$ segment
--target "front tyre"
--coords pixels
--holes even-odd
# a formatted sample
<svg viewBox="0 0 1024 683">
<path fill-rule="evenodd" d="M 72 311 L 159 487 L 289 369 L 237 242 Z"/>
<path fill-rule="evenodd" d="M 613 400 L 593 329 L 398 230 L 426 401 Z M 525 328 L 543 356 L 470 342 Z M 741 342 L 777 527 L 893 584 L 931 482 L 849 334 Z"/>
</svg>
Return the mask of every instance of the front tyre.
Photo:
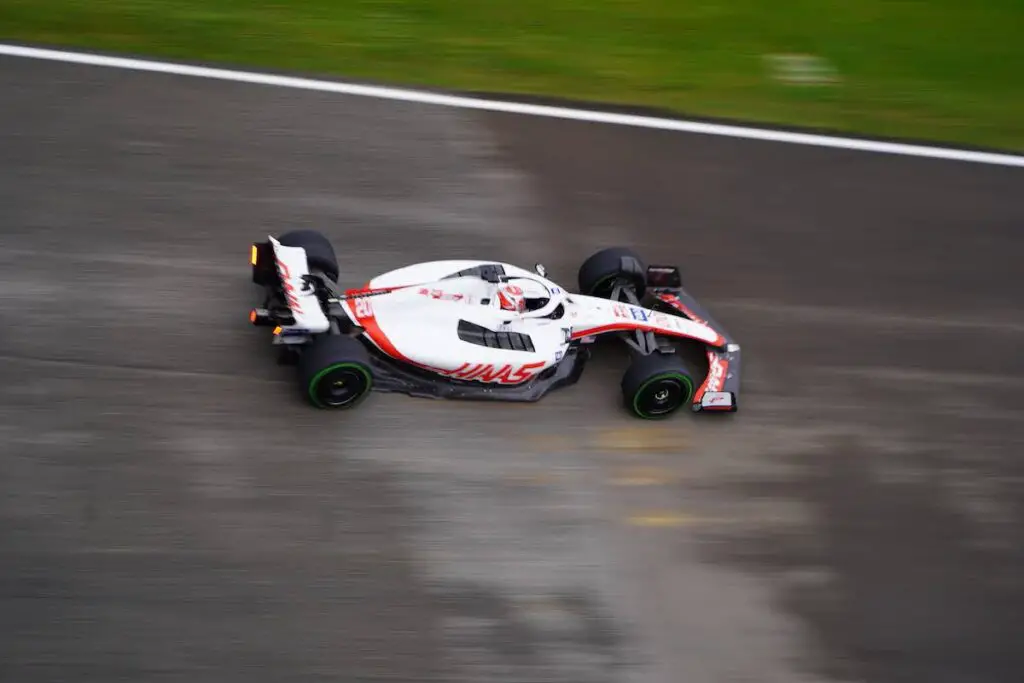
<svg viewBox="0 0 1024 683">
<path fill-rule="evenodd" d="M 649 355 L 636 357 L 624 374 L 621 384 L 625 404 L 632 414 L 642 419 L 661 419 L 666 418 L 691 402 L 697 385 L 694 378 L 698 376 L 685 360 L 676 354 L 664 354 L 656 352 Z"/>
<path fill-rule="evenodd" d="M 307 398 L 314 406 L 324 409 L 349 409 L 359 405 L 371 391 L 373 386 L 373 375 L 368 353 L 359 341 L 348 336 L 329 335 L 315 338 L 308 347 L 303 350 L 298 362 L 300 381 Z"/>
<path fill-rule="evenodd" d="M 616 284 L 625 284 L 632 287 L 637 298 L 642 300 L 646 287 L 646 267 L 637 254 L 628 248 L 613 247 L 601 250 L 590 256 L 581 266 L 578 272 L 578 285 L 581 294 L 602 298 L 610 298 Z"/>
</svg>

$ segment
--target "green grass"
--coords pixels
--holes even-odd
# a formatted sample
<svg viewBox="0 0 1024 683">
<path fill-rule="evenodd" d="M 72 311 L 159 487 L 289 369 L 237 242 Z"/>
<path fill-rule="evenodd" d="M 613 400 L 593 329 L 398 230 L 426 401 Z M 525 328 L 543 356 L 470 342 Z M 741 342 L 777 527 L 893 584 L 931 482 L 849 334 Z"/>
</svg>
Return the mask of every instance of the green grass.
<svg viewBox="0 0 1024 683">
<path fill-rule="evenodd" d="M 1 0 L 0 39 L 218 62 L 238 66 L 283 68 L 392 83 L 511 93 L 524 93 L 660 107 L 686 115 L 724 117 L 834 129 L 851 132 L 1023 150 L 1024 139 L 1024 0 L 408 0 L 404 2 L 375 0 Z M 832 86 L 791 86 L 773 79 L 764 56 L 779 53 L 808 53 L 828 59 L 842 80 Z"/>
</svg>

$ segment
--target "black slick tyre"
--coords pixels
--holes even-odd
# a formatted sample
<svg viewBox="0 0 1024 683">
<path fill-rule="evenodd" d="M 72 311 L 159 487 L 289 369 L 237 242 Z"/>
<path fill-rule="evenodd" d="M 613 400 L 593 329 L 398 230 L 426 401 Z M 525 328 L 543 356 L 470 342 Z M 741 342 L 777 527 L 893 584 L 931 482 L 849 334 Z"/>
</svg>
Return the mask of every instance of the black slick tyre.
<svg viewBox="0 0 1024 683">
<path fill-rule="evenodd" d="M 302 352 L 298 360 L 298 369 L 301 387 L 308 401 L 318 408 L 327 409 L 348 409 L 356 407 L 370 394 L 373 386 L 373 374 L 368 352 L 359 341 L 351 337 L 338 335 L 327 335 L 315 338 Z"/>
<path fill-rule="evenodd" d="M 283 246 L 300 247 L 305 250 L 310 271 L 320 271 L 333 282 L 337 282 L 339 275 L 339 269 L 335 252 L 331 243 L 323 234 L 313 230 L 295 230 L 282 235 L 277 239 Z"/>
<path fill-rule="evenodd" d="M 618 282 L 628 284 L 632 286 L 638 299 L 642 299 L 646 289 L 646 266 L 636 254 L 628 248 L 618 247 L 610 247 L 597 252 L 584 261 L 578 272 L 578 285 L 581 294 L 609 299 L 614 286 Z"/>
<path fill-rule="evenodd" d="M 626 407 L 634 416 L 644 419 L 664 419 L 675 413 L 681 408 L 689 406 L 698 385 L 696 379 L 699 376 L 685 359 L 676 354 L 664 354 L 656 352 L 649 355 L 635 357 L 622 379 L 621 386 Z"/>
</svg>

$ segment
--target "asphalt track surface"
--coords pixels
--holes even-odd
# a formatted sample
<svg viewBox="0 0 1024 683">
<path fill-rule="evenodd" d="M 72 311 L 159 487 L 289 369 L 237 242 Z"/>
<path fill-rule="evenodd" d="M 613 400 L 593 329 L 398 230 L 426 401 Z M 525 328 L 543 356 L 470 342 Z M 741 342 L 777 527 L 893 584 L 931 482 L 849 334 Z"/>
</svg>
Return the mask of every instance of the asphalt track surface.
<svg viewBox="0 0 1024 683">
<path fill-rule="evenodd" d="M 1024 459 L 1024 319 L 1018 299 L 1024 288 L 1024 171 L 1012 169 L 631 129 L 4 58 L 0 60 L 0 444 L 0 680 L 366 681 L 801 682 L 1017 683 L 1024 668 Z M 295 227 L 319 227 L 336 243 L 347 283 L 417 260 L 463 255 L 544 264 L 569 285 L 581 260 L 600 246 L 628 243 L 655 260 L 678 261 L 691 288 L 739 338 L 745 349 L 743 412 L 729 418 L 639 425 L 618 406 L 622 357 L 601 353 L 580 385 L 529 406 L 439 402 L 380 394 L 350 416 L 313 411 L 301 402 L 289 370 L 274 366 L 265 339 L 244 317 L 255 299 L 247 268 L 248 242 Z"/>
</svg>

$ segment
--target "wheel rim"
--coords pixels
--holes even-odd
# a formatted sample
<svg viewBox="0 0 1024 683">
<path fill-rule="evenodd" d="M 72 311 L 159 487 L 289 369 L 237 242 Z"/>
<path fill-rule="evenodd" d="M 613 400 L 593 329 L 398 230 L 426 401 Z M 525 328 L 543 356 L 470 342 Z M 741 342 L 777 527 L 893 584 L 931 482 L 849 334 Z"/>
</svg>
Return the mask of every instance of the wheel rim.
<svg viewBox="0 0 1024 683">
<path fill-rule="evenodd" d="M 653 378 L 643 385 L 634 398 L 634 409 L 640 415 L 648 418 L 666 416 L 681 407 L 689 398 L 692 393 L 692 385 L 688 377 L 676 374 L 672 374 Z"/>
<path fill-rule="evenodd" d="M 341 364 L 325 369 L 316 375 L 310 385 L 309 391 L 311 396 L 316 403 L 322 406 L 336 408 L 352 405 L 366 394 L 370 384 L 370 378 L 364 369 L 359 366 L 350 364 Z"/>
</svg>

